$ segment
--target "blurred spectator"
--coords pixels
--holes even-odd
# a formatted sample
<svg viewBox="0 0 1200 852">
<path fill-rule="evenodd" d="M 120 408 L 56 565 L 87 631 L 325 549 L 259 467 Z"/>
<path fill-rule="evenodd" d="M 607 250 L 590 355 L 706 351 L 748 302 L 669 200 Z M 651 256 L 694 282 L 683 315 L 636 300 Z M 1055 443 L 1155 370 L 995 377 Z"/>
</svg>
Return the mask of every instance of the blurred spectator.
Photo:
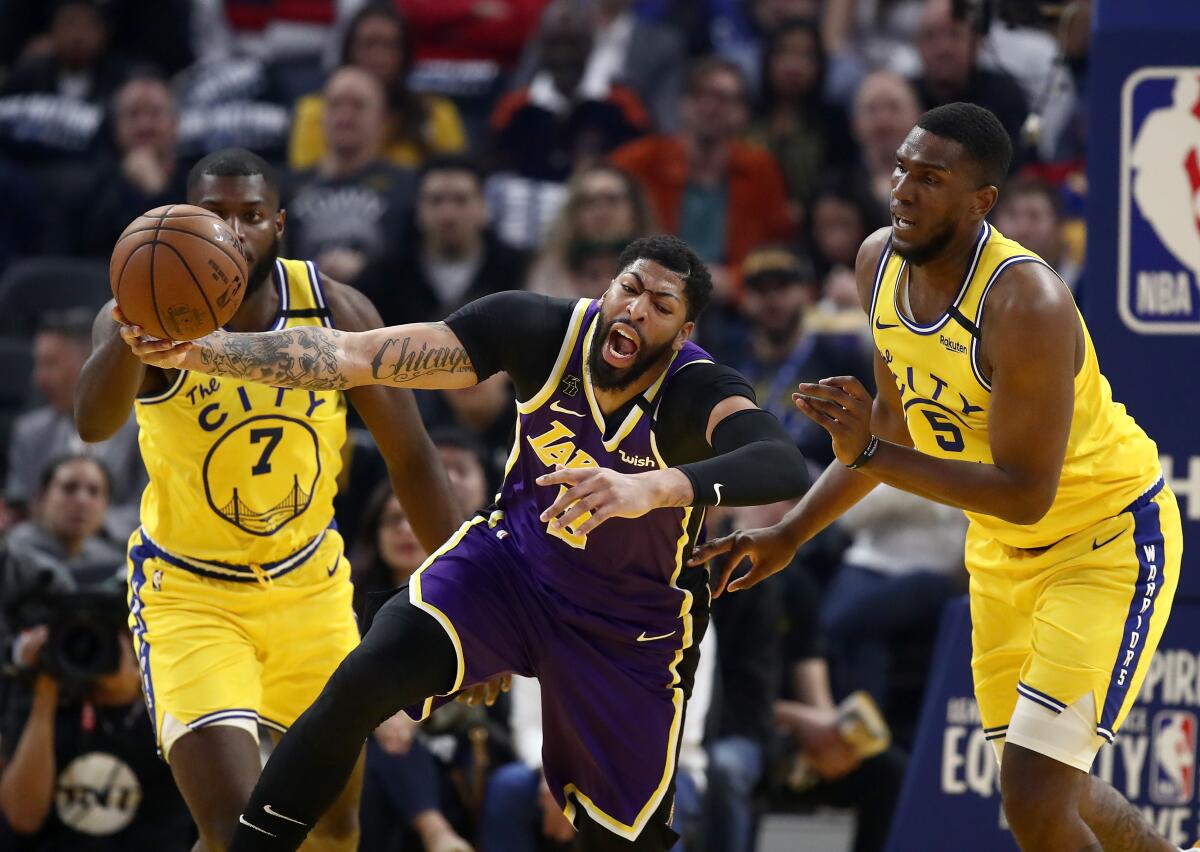
<svg viewBox="0 0 1200 852">
<path fill-rule="evenodd" d="M 534 179 L 564 181 L 574 167 L 585 166 L 647 129 L 650 121 L 636 92 L 603 79 L 589 79 L 585 76 L 593 46 L 592 16 L 574 0 L 556 0 L 545 10 L 535 42 L 540 60 L 528 85 L 507 95 L 497 106 L 492 118 L 493 146 L 498 167 Z"/>
<path fill-rule="evenodd" d="M 992 216 L 996 228 L 1005 236 L 1018 242 L 1050 264 L 1067 285 L 1074 291 L 1081 278 L 1082 267 L 1069 251 L 1064 237 L 1061 200 L 1057 189 L 1044 181 L 1031 178 L 1015 178 L 1004 187 Z"/>
<path fill-rule="evenodd" d="M 515 676 L 511 689 L 512 712 L 510 719 L 517 761 L 498 767 L 488 780 L 480 831 L 485 852 L 532 852 L 547 848 L 568 848 L 575 835 L 574 829 L 552 796 L 542 773 L 543 716 L 540 684 L 535 678 Z M 674 805 L 672 826 L 683 838 L 671 851 L 678 852 L 700 848 L 690 841 L 701 815 L 701 798 L 706 787 L 707 758 L 702 743 L 713 695 L 717 653 L 721 646 L 710 626 L 699 645 L 699 658 L 681 735 L 674 788 Z"/>
<path fill-rule="evenodd" d="M 107 259 L 118 236 L 133 219 L 152 208 L 178 202 L 186 196 L 186 169 L 179 165 L 175 149 L 178 131 L 178 112 L 172 92 L 164 79 L 145 73 L 128 78 L 115 95 L 112 118 L 118 162 L 101 164 L 95 181 L 82 200 L 79 215 L 78 251 L 82 254 Z"/>
<path fill-rule="evenodd" d="M 43 317 L 33 341 L 34 364 L 33 383 L 47 404 L 20 416 L 14 424 L 8 451 L 9 462 L 5 496 L 16 510 L 28 512 L 39 491 L 49 462 L 65 454 L 88 453 L 103 462 L 112 489 L 106 487 L 105 502 L 112 504 L 105 524 L 114 541 L 123 541 L 137 524 L 141 493 L 147 480 L 138 449 L 136 422 L 132 416 L 111 439 L 87 445 L 78 437 L 73 418 L 73 399 L 80 371 L 90 352 L 93 313 L 85 307 Z"/>
<path fill-rule="evenodd" d="M 107 566 L 110 577 L 124 563 L 124 549 L 103 538 L 100 534 L 108 506 L 110 489 L 107 471 L 100 462 L 88 455 L 66 455 L 52 461 L 46 468 L 33 510 L 33 518 L 16 525 L 8 535 L 8 548 L 13 557 L 31 562 L 53 562 L 70 570 Z"/>
<path fill-rule="evenodd" d="M 831 271 L 838 267 L 853 271 L 859 247 L 872 232 L 888 223 L 887 206 L 878 203 L 863 182 L 852 175 L 832 175 L 819 181 L 813 193 L 805 236 L 820 280 L 824 283 Z M 862 309 L 855 295 L 853 308 Z"/>
<path fill-rule="evenodd" d="M 824 0 L 821 18 L 825 43 L 831 59 L 829 95 L 838 101 L 849 105 L 860 82 L 869 71 L 877 69 L 888 70 L 906 77 L 916 76 L 920 71 L 920 60 L 914 45 L 917 28 L 924 0 Z"/>
<path fill-rule="evenodd" d="M 809 202 L 819 176 L 854 163 L 857 155 L 843 108 L 823 97 L 826 59 L 817 24 L 796 19 L 770 31 L 762 58 L 762 93 L 759 107 L 749 129 L 748 138 L 768 149 L 782 167 L 791 200 L 800 210 Z"/>
<path fill-rule="evenodd" d="M 855 376 L 873 388 L 872 366 L 855 338 L 811 333 L 805 320 L 820 295 L 818 280 L 808 259 L 780 246 L 765 246 L 750 252 L 741 268 L 744 285 L 741 309 L 745 324 L 742 339 L 734 341 L 727 355 L 717 357 L 739 370 L 753 386 L 759 406 L 775 415 L 811 464 L 822 468 L 834 459 L 827 434 L 796 409 L 791 397 L 798 383 L 839 375 Z"/>
<path fill-rule="evenodd" d="M 448 477 L 451 489 L 463 511 L 464 517 L 470 517 L 482 511 L 489 503 L 489 485 L 488 466 L 482 445 L 462 429 L 451 427 L 434 430 L 430 437 L 437 448 Z"/>
<path fill-rule="evenodd" d="M 323 121 L 328 147 L 317 168 L 297 176 L 299 189 L 288 204 L 289 242 L 294 256 L 315 259 L 319 268 L 334 279 L 353 284 L 367 262 L 382 255 L 391 235 L 399 232 L 412 204 L 414 175 L 380 159 L 387 115 L 384 89 L 375 77 L 360 68 L 344 67 L 333 74 L 325 86 Z"/>
<path fill-rule="evenodd" d="M 372 297 L 386 325 L 439 320 L 463 304 L 488 293 L 509 289 L 520 289 L 526 263 L 526 255 L 501 243 L 489 229 L 480 171 L 470 160 L 457 157 L 438 157 L 425 164 L 418 177 L 414 235 L 395 242 L 395 249 L 367 267 L 358 286 Z"/>
<path fill-rule="evenodd" d="M 0 95 L 25 94 L 55 94 L 73 99 L 102 105 L 115 93 L 126 72 L 125 62 L 109 51 L 110 28 L 97 3 L 86 0 L 66 0 L 55 7 L 44 52 L 34 52 L 14 67 L 0 88 Z"/>
<path fill-rule="evenodd" d="M 909 81 L 892 71 L 882 70 L 871 73 L 861 82 L 854 96 L 853 115 L 853 133 L 860 150 L 871 193 L 882 209 L 887 209 L 890 204 L 891 183 L 896 163 L 896 152 L 921 115 L 917 94 Z"/>
<path fill-rule="evenodd" d="M 552 296 L 597 298 L 603 292 L 617 272 L 616 261 L 625 245 L 635 239 L 652 233 L 656 230 L 643 189 L 624 172 L 607 164 L 597 164 L 578 171 L 568 184 L 567 197 L 550 229 L 542 250 L 530 273 L 527 289 Z"/>
<path fill-rule="evenodd" d="M 854 539 L 831 583 L 822 606 L 821 625 L 828 642 L 828 657 L 839 698 L 861 688 L 869 691 L 881 709 L 887 710 L 893 649 L 916 634 L 931 644 L 944 602 L 966 590 L 962 554 L 967 522 L 961 511 L 881 484 L 843 515 L 839 523 Z"/>
<path fill-rule="evenodd" d="M 784 639 L 785 677 L 784 698 L 775 703 L 774 718 L 791 743 L 791 759 L 780 768 L 781 783 L 774 783 L 772 802 L 786 807 L 823 805 L 854 809 L 855 813 L 853 852 L 882 852 L 903 779 L 906 757 L 896 746 L 864 761 L 850 743 L 843 739 L 836 726 L 837 714 L 823 651 L 829 646 L 819 627 L 820 593 L 810 574 L 795 563 L 783 573 L 788 628 Z M 771 523 L 783 516 L 779 512 L 774 514 Z M 796 760 L 805 770 L 797 773 Z"/>
<path fill-rule="evenodd" d="M 663 133 L 678 130 L 678 113 L 685 59 L 683 40 L 675 29 L 646 22 L 633 13 L 634 0 L 597 0 L 592 7 L 592 29 L 594 36 L 580 87 L 587 92 L 606 92 L 616 85 L 627 87 L 635 93 L 653 117 L 656 128 Z M 535 39 L 527 47 L 520 66 L 514 74 L 512 82 L 519 86 L 528 86 L 543 65 L 542 44 Z"/>
<path fill-rule="evenodd" d="M 612 162 L 635 177 L 647 191 L 661 227 L 682 237 L 707 262 L 717 267 L 715 276 L 727 297 L 733 287 L 727 270 L 737 268 L 750 248 L 768 241 L 789 239 L 793 226 L 788 210 L 783 177 L 778 165 L 767 151 L 739 139 L 747 126 L 747 97 L 744 83 L 736 66 L 721 58 L 706 58 L 690 69 L 682 102 L 682 133 L 677 136 L 655 136 L 633 142 L 613 152 Z"/>
<path fill-rule="evenodd" d="M 980 37 L 967 20 L 956 18 L 952 13 L 952 0 L 926 0 L 917 33 L 917 46 L 922 65 L 921 75 L 914 81 L 923 105 L 927 109 L 957 101 L 972 102 L 994 112 L 1011 137 L 1015 149 L 1019 146 L 1021 130 L 1028 113 L 1028 106 L 1021 86 L 1009 75 L 978 67 Z"/>
<path fill-rule="evenodd" d="M 470 852 L 470 845 L 456 832 L 441 810 L 438 763 L 416 736 L 420 726 L 401 711 L 384 722 L 368 742 L 362 805 L 362 831 L 360 843 L 363 849 L 395 849 L 395 836 L 410 830 L 420 838 L 423 849 L 439 852 Z M 406 584 L 427 557 L 388 482 L 380 483 L 367 506 L 353 563 L 356 611 L 362 624 L 366 624 L 367 612 L 374 609 L 366 598 L 373 593 L 387 593 Z"/>
<path fill-rule="evenodd" d="M 360 67 L 376 77 L 385 88 L 388 112 L 387 132 L 383 142 L 383 158 L 398 166 L 416 168 L 430 155 L 461 152 L 467 146 L 463 126 L 454 104 L 445 98 L 414 92 L 410 87 L 408 77 L 413 58 L 414 35 L 405 19 L 393 5 L 373 1 L 353 17 L 346 28 L 339 65 Z M 322 96 L 310 95 L 297 101 L 288 162 L 293 169 L 310 168 L 322 158 L 326 146 L 325 127 L 322 117 L 325 106 Z"/>
<path fill-rule="evenodd" d="M 9 690 L 0 722 L 0 811 L 12 834 L 2 828 L 6 849 L 45 852 L 127 852 L 131 850 L 180 850 L 190 848 L 195 838 L 194 827 L 168 767 L 155 753 L 153 724 L 141 695 L 141 679 L 128 631 L 120 622 L 121 596 L 112 598 L 118 613 L 113 628 L 119 659 L 117 669 L 82 686 L 60 680 L 46 670 L 36 671 L 32 687 Z M 23 633 L 17 643 L 15 663 L 24 670 L 35 670 L 49 634 L 43 625 Z"/>
<path fill-rule="evenodd" d="M 719 635 L 716 665 L 716 688 L 709 726 L 708 785 L 702 808 L 702 848 L 711 852 L 751 852 L 757 818 L 754 796 L 767 768 L 768 747 L 773 737 L 773 705 L 779 694 L 783 613 L 778 590 L 782 579 L 774 579 L 734 594 L 724 595 L 712 602 L 712 627 Z"/>
</svg>

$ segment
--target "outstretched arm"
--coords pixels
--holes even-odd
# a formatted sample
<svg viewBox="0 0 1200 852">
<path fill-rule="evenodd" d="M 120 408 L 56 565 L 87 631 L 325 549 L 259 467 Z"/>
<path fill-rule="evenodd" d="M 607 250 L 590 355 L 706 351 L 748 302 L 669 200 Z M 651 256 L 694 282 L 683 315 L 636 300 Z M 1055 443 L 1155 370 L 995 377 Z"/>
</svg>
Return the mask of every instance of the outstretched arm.
<svg viewBox="0 0 1200 852">
<path fill-rule="evenodd" d="M 468 387 L 477 383 L 476 373 L 463 345 L 445 323 L 411 324 L 358 332 L 346 332 L 320 327 L 301 327 L 262 333 L 232 333 L 217 331 L 195 341 L 177 342 L 143 337 L 143 330 L 127 323 L 117 307 L 113 315 L 122 325 L 121 336 L 139 358 L 146 363 L 166 369 L 180 369 L 283 387 L 317 390 L 342 390 L 371 384 L 430 389 L 450 389 Z"/>
</svg>

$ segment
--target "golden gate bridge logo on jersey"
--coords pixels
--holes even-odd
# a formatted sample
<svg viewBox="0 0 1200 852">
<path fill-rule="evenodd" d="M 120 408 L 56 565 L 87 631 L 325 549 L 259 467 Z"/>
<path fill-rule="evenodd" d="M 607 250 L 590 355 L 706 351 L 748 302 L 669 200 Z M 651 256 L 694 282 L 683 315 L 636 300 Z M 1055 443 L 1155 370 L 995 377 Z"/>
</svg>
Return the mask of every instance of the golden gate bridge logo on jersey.
<svg viewBox="0 0 1200 852">
<path fill-rule="evenodd" d="M 1125 324 L 1136 332 L 1150 334 L 1200 334 L 1200 67 L 1170 68 L 1141 68 L 1127 78 L 1122 91 L 1121 166 L 1118 253 L 1118 312 Z"/>
<path fill-rule="evenodd" d="M 282 415 L 259 415 L 240 422 L 226 432 L 214 443 L 205 460 L 203 472 L 206 497 L 210 508 L 221 518 L 244 532 L 258 536 L 269 536 L 305 512 L 311 503 L 321 471 L 319 444 L 315 431 L 302 420 Z M 311 481 L 300 482 L 298 471 L 307 474 L 312 470 Z"/>
</svg>

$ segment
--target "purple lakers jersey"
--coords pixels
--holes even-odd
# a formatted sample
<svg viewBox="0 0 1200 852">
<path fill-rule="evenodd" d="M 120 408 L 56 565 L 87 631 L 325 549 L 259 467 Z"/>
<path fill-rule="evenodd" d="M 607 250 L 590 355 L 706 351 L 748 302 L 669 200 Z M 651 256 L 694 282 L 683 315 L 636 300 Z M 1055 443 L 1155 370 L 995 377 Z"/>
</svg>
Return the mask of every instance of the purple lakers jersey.
<svg viewBox="0 0 1200 852">
<path fill-rule="evenodd" d="M 612 518 L 585 536 L 574 531 L 589 516 L 585 515 L 565 529 L 550 531 L 539 515 L 557 499 L 563 486 L 538 486 L 536 479 L 561 465 L 568 468 L 603 467 L 630 474 L 668 467 L 655 440 L 655 419 L 663 391 L 674 375 L 691 364 L 712 361 L 705 351 L 689 341 L 677 352 L 662 375 L 630 406 L 619 422 L 607 422 L 595 398 L 587 361 L 591 341 L 601 323 L 598 301 L 581 300 L 576 307 L 552 371 L 537 395 L 519 404 L 516 437 L 490 524 L 500 523 L 525 557 L 534 582 L 584 608 L 646 624 L 678 619 L 689 595 L 676 584 L 703 518 L 703 510 L 690 508 L 659 508 L 637 519 Z"/>
</svg>

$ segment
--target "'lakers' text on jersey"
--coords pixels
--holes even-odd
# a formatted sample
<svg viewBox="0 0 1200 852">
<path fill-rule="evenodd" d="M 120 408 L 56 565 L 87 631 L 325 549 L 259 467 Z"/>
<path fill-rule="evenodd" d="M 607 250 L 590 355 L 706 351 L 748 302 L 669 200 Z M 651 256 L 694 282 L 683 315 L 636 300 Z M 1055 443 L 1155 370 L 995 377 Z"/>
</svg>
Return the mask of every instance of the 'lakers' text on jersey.
<svg viewBox="0 0 1200 852">
<path fill-rule="evenodd" d="M 285 389 L 180 371 L 166 392 L 139 400 L 136 408 L 142 454 L 151 480 L 142 501 L 142 526 L 149 538 L 171 552 L 206 562 L 245 564 L 273 563 L 297 552 L 320 536 L 333 519 L 333 502 L 345 433 L 346 406 L 342 392 Z M 316 270 L 311 263 L 278 259 L 272 283 L 279 288 L 280 310 L 272 330 L 295 326 L 331 324 Z"/>
<path fill-rule="evenodd" d="M 877 267 L 870 316 L 875 344 L 895 379 L 903 405 L 905 421 L 917 449 L 929 455 L 992 464 L 988 432 L 991 385 L 980 364 L 979 347 L 986 328 L 986 296 L 1005 270 L 1016 264 L 1045 262 L 984 222 L 977 239 L 971 263 L 953 305 L 937 320 L 928 324 L 916 323 L 903 308 L 908 279 L 907 263 L 886 245 Z M 1014 548 L 1041 548 L 1119 513 L 1150 487 L 1160 473 L 1156 445 L 1112 397 L 1110 386 L 1099 370 L 1095 349 L 1080 316 L 1086 343 L 1085 359 L 1075 378 L 1072 423 L 1055 501 L 1045 516 L 1035 525 L 1018 525 L 990 516 L 967 512 L 974 531 Z"/>
</svg>

